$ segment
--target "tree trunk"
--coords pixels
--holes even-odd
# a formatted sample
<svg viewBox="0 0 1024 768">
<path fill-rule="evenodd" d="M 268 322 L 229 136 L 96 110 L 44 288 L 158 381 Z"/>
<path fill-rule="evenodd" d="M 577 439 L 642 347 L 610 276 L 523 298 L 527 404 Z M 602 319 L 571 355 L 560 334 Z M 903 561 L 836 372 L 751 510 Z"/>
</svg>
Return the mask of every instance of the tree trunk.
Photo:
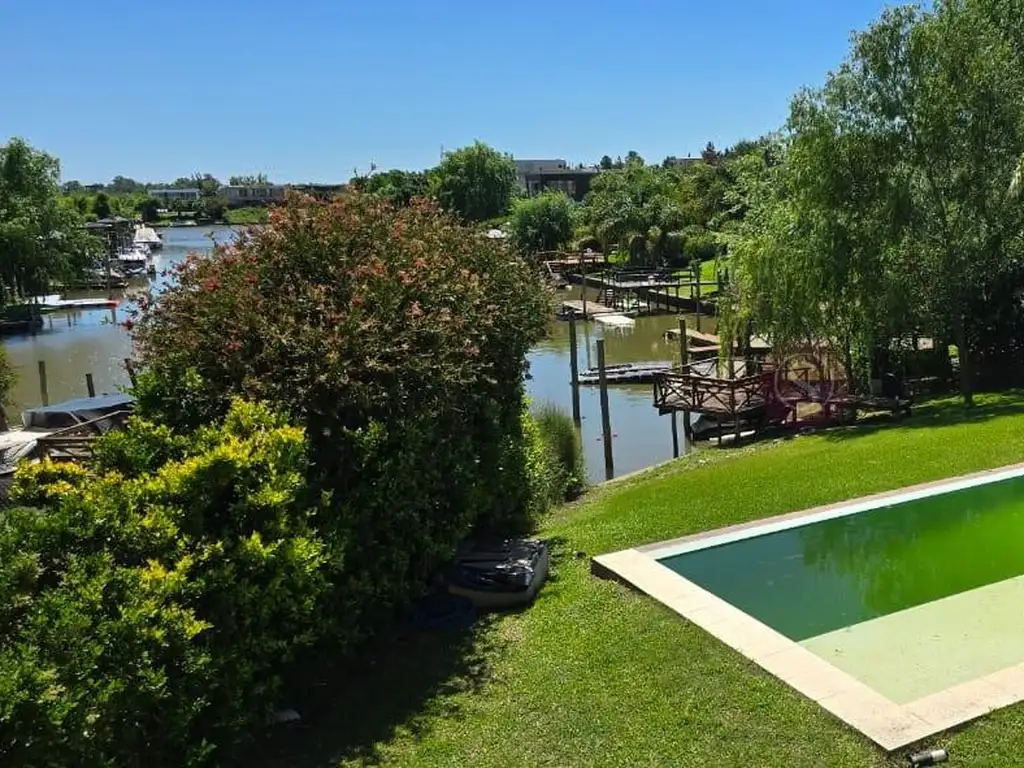
<svg viewBox="0 0 1024 768">
<path fill-rule="evenodd" d="M 973 384 L 972 377 L 973 371 L 972 360 L 972 351 L 969 344 L 965 317 L 961 314 L 957 325 L 956 342 L 958 347 L 960 392 L 967 407 L 973 406 Z"/>
</svg>

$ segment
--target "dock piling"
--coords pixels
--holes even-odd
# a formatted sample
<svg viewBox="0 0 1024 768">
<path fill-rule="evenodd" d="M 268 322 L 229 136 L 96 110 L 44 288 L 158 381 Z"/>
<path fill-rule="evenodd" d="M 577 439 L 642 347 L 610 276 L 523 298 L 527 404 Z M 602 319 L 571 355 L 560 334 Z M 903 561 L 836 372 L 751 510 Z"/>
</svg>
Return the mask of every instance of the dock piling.
<svg viewBox="0 0 1024 768">
<path fill-rule="evenodd" d="M 39 359 L 38 364 L 38 370 L 40 387 L 41 401 L 43 406 L 48 406 L 49 404 L 47 378 L 45 361 Z"/>
<path fill-rule="evenodd" d="M 612 440 L 608 396 L 608 387 L 606 373 L 604 338 L 596 340 L 598 365 L 599 371 L 600 403 L 602 422 L 602 437 L 603 435 L 606 479 L 611 480 L 614 476 L 614 470 L 612 446 Z"/>
<path fill-rule="evenodd" d="M 575 424 L 579 427 L 581 423 L 581 416 L 579 386 L 579 373 L 576 324 L 574 315 L 570 315 L 568 320 L 569 326 L 569 336 L 572 396 L 572 417 Z"/>
<path fill-rule="evenodd" d="M 91 373 L 87 373 L 85 376 L 88 395 L 90 398 L 95 397 L 95 389 L 94 385 L 93 376 Z"/>
<path fill-rule="evenodd" d="M 671 429 L 673 452 L 673 458 L 679 458 L 678 426 L 677 425 L 677 412 L 672 410 L 671 417 Z M 684 414 L 684 420 L 686 417 L 685 412 Z"/>
</svg>

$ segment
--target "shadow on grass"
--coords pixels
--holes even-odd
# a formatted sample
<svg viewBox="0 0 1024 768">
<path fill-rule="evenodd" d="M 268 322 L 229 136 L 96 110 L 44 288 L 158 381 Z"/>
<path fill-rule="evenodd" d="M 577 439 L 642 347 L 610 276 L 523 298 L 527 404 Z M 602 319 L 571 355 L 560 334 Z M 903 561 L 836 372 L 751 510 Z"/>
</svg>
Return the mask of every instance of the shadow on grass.
<svg viewBox="0 0 1024 768">
<path fill-rule="evenodd" d="M 490 678 L 490 664 L 508 642 L 498 630 L 501 615 L 529 610 L 529 606 L 498 614 L 484 614 L 467 630 L 419 630 L 396 625 L 384 633 L 357 658 L 345 664 L 323 662 L 313 671 L 302 675 L 300 695 L 287 704 L 301 713 L 301 722 L 269 729 L 233 764 L 256 768 L 332 768 L 342 760 L 369 767 L 383 762 L 377 746 L 401 732 L 415 739 L 426 733 L 434 720 L 461 716 L 457 694 L 479 691 Z M 560 539 L 549 539 L 551 563 L 547 582 L 557 581 L 557 562 L 574 556 Z"/>
<path fill-rule="evenodd" d="M 966 407 L 960 397 L 948 395 L 923 401 L 913 406 L 911 415 L 898 419 L 889 414 L 871 415 L 860 420 L 855 424 L 822 429 L 819 433 L 827 440 L 844 441 L 866 436 L 881 430 L 906 430 L 982 423 L 995 418 L 1018 415 L 1024 415 L 1024 390 L 1012 390 L 995 393 L 978 393 L 973 407 Z"/>
</svg>

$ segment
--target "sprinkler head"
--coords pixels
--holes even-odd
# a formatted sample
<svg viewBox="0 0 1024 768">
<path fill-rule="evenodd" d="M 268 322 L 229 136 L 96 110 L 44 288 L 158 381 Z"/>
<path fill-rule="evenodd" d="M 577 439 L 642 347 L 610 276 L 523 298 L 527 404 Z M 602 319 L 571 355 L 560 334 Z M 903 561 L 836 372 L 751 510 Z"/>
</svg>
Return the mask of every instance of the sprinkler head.
<svg viewBox="0 0 1024 768">
<path fill-rule="evenodd" d="M 912 766 L 931 766 L 946 762 L 948 758 L 948 752 L 944 749 L 934 749 L 913 754 L 909 757 L 909 761 Z"/>
</svg>

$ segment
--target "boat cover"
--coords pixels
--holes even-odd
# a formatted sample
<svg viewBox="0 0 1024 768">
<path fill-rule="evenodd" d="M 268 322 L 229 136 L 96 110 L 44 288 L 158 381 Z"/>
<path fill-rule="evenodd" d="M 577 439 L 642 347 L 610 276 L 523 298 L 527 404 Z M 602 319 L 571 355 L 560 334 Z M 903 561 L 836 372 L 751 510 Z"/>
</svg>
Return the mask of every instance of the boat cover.
<svg viewBox="0 0 1024 768">
<path fill-rule="evenodd" d="M 77 398 L 50 405 L 28 409 L 22 413 L 22 424 L 27 429 L 56 430 L 72 426 L 118 411 L 131 410 L 134 400 L 128 395 L 118 393 L 93 397 Z"/>
</svg>

